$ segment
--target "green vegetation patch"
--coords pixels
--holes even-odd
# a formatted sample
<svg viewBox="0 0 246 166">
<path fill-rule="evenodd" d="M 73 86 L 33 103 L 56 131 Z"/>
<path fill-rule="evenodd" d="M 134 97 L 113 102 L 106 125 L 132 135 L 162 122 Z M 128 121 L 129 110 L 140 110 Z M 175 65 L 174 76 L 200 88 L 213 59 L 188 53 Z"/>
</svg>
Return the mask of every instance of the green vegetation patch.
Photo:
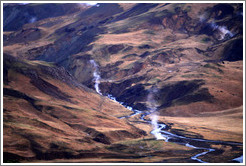
<svg viewBox="0 0 246 166">
<path fill-rule="evenodd" d="M 183 75 L 180 77 L 187 78 L 196 78 L 206 76 L 203 74 L 185 74 L 187 75 Z"/>
<path fill-rule="evenodd" d="M 149 82 L 146 82 L 150 84 L 154 84 L 162 81 L 161 80 L 159 77 L 155 77 L 157 78 L 153 78 L 147 81 Z"/>
<path fill-rule="evenodd" d="M 123 55 L 122 59 L 131 58 L 139 56 L 136 54 L 129 54 L 124 56 Z"/>
<path fill-rule="evenodd" d="M 108 146 L 107 149 L 111 151 L 130 154 L 137 154 L 145 152 L 156 151 L 164 150 L 165 149 L 164 142 L 159 140 L 153 139 L 135 139 L 133 140 L 129 140 L 121 142 Z"/>
<path fill-rule="evenodd" d="M 183 10 L 186 12 L 190 12 L 192 8 L 190 7 L 192 6 L 188 6 Z"/>
<path fill-rule="evenodd" d="M 205 38 L 202 38 L 201 42 L 203 43 L 207 43 L 212 40 L 208 37 L 203 37 Z"/>
<path fill-rule="evenodd" d="M 209 63 L 202 66 L 205 68 L 209 68 L 214 70 L 222 74 L 223 72 L 224 74 L 223 70 L 221 70 L 218 66 L 220 65 L 216 64 L 211 64 Z M 216 65 L 216 66 L 215 67 L 215 65 Z"/>
<path fill-rule="evenodd" d="M 192 132 L 193 131 L 188 131 L 180 129 L 171 129 L 171 132 L 175 134 L 191 138 L 200 139 L 204 138 L 203 137 L 203 136 L 198 133 Z"/>
<path fill-rule="evenodd" d="M 212 77 L 216 78 L 221 79 L 222 77 L 215 74 L 213 74 Z"/>
<path fill-rule="evenodd" d="M 165 42 L 166 41 L 173 41 L 174 39 L 174 37 L 169 35 L 165 37 L 163 41 Z"/>
<path fill-rule="evenodd" d="M 156 35 L 155 31 L 151 30 L 145 30 L 143 33 L 145 34 Z"/>
<path fill-rule="evenodd" d="M 36 66 L 40 65 L 50 67 L 54 67 L 55 66 L 53 62 L 48 62 L 42 61 L 38 60 L 40 61 L 34 60 L 36 61 L 24 61 L 31 65 Z"/>
<path fill-rule="evenodd" d="M 172 6 L 171 12 L 176 13 L 178 11 L 182 10 L 182 8 L 187 4 L 183 3 L 173 3 Z"/>
</svg>

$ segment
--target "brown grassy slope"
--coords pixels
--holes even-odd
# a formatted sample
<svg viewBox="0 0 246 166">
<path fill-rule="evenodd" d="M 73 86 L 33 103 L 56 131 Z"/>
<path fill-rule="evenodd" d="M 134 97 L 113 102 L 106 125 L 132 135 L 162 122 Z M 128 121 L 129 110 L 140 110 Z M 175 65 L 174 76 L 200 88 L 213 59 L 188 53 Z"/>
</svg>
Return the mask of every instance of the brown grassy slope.
<svg viewBox="0 0 246 166">
<path fill-rule="evenodd" d="M 68 55 L 58 50 L 68 47 L 66 50 L 75 49 L 68 45 L 85 34 L 89 35 L 98 31 L 92 31 L 96 28 L 102 29 L 104 33 L 96 34 L 95 39 L 77 54 L 69 55 L 68 59 L 65 59 L 64 64 L 79 81 L 85 83 L 88 87 L 93 87 L 91 69 L 88 65 L 88 59 L 95 59 L 99 65 L 101 76 L 106 84 L 102 83 L 102 88 L 105 93 L 111 93 L 110 89 L 117 88 L 117 86 L 111 86 L 111 82 L 121 83 L 126 80 L 142 76 L 145 79 L 140 79 L 127 87 L 118 89 L 115 95 L 135 85 L 142 84 L 146 90 L 153 85 L 160 84 L 160 87 L 169 84 L 174 84 L 181 81 L 192 81 L 198 79 L 204 80 L 204 84 L 201 88 L 207 88 L 210 95 L 217 99 L 212 103 L 204 103 L 210 107 L 202 107 L 199 111 L 223 110 L 242 105 L 242 62 L 239 62 L 240 67 L 238 70 L 230 65 L 215 66 L 221 64 L 206 63 L 205 60 L 219 60 L 223 54 L 224 49 L 234 41 L 241 38 L 240 34 L 237 30 L 241 25 L 235 23 L 231 28 L 235 34 L 239 34 L 231 39 L 222 40 L 218 40 L 216 31 L 211 34 L 201 33 L 197 33 L 204 25 L 200 22 L 199 17 L 206 14 L 207 22 L 214 20 L 218 25 L 230 27 L 228 21 L 232 19 L 232 15 L 238 10 L 238 4 L 230 4 L 234 9 L 234 13 L 226 15 L 221 19 L 215 19 L 226 12 L 222 5 L 214 4 L 163 4 L 153 5 L 147 10 L 142 10 L 141 5 L 128 4 L 110 5 L 103 5 L 98 8 L 94 8 L 90 10 L 97 18 L 92 18 L 84 13 L 77 13 L 70 15 L 46 19 L 30 24 L 24 26 L 24 31 L 15 32 L 11 35 L 4 42 L 13 44 L 4 47 L 4 51 L 28 58 L 34 58 L 38 56 L 47 54 L 48 58 L 68 56 Z M 30 42 L 24 47 L 25 41 L 33 36 L 40 31 L 42 36 L 37 40 Z M 116 8 L 125 9 L 119 13 L 107 12 L 107 15 L 99 16 L 103 9 L 109 11 Z M 165 111 L 165 115 L 175 115 L 174 111 Z M 181 105 L 181 102 L 173 101 L 171 106 Z M 77 43 L 83 43 L 81 39 L 70 46 L 74 46 Z M 185 115 L 190 115 L 187 111 L 179 111 Z M 140 96 L 144 101 L 147 96 Z M 39 29 L 36 33 L 34 26 Z M 147 4 L 143 9 L 148 9 Z M 146 45 L 150 47 L 141 48 Z M 227 102 L 229 97 L 231 102 Z M 12 37 L 12 43 L 9 41 Z M 23 43 L 14 43 L 17 41 Z M 132 104 L 136 105 L 137 101 Z"/>
<path fill-rule="evenodd" d="M 196 154 L 196 151 L 183 146 L 156 140 L 142 130 L 135 127 L 136 123 L 130 123 L 124 119 L 119 119 L 115 117 L 131 114 L 131 112 L 120 105 L 104 97 L 100 96 L 93 91 L 80 85 L 74 84 L 77 82 L 70 79 L 71 76 L 67 76 L 62 69 L 55 67 L 51 64 L 39 61 L 27 61 L 23 62 L 12 58 L 5 54 L 4 59 L 4 104 L 4 162 L 103 162 L 159 162 L 165 159 L 173 159 L 186 160 L 190 161 L 189 157 Z M 38 87 L 34 82 L 34 79 L 42 79 Z M 149 128 L 149 124 L 143 128 L 145 130 L 145 127 Z M 187 154 L 181 156 L 182 152 Z M 42 73 L 44 69 L 47 73 Z M 43 86 L 48 89 L 42 89 Z M 145 131 L 149 133 L 149 129 Z M 120 149 L 121 145 L 124 149 Z"/>
<path fill-rule="evenodd" d="M 179 129 L 183 130 L 183 134 L 191 132 L 198 133 L 202 135 L 205 139 L 216 140 L 230 141 L 237 142 L 243 142 L 243 107 L 237 107 L 239 108 L 227 109 L 229 110 L 218 111 L 207 113 L 203 113 L 199 114 L 195 117 L 191 117 L 167 116 L 160 116 L 160 121 L 168 123 L 173 123 L 172 130 L 175 131 L 175 129 Z M 176 109 L 179 110 L 178 106 Z"/>
<path fill-rule="evenodd" d="M 68 75 L 65 80 L 57 79 L 46 73 L 41 72 L 42 68 L 40 64 L 31 62 L 30 64 L 12 59 L 8 59 L 6 54 L 4 67 L 6 75 L 4 77 L 5 82 L 4 87 L 3 110 L 4 108 L 4 147 L 5 161 L 10 162 L 16 154 L 16 160 L 23 159 L 48 159 L 78 157 L 84 151 L 93 153 L 94 151 L 101 152 L 100 147 L 105 144 L 109 144 L 116 141 L 139 137 L 143 135 L 144 131 L 130 125 L 124 120 L 117 119 L 117 116 L 121 116 L 130 112 L 123 107 L 104 97 L 101 97 L 94 92 L 85 87 L 71 84 Z M 43 66 L 55 72 L 59 73 L 59 69 L 49 66 Z M 35 84 L 35 79 L 39 80 L 40 85 Z M 65 72 L 64 75 L 57 75 L 61 78 L 66 76 Z"/>
<path fill-rule="evenodd" d="M 177 116 L 199 116 L 200 113 L 205 112 L 224 111 L 222 110 L 228 109 L 235 108 L 243 105 L 243 61 L 238 61 L 236 62 L 225 62 L 225 64 L 210 64 L 202 63 L 198 65 L 194 66 L 197 69 L 193 70 L 190 66 L 177 67 L 179 71 L 171 78 L 167 82 L 177 81 L 184 80 L 192 80 L 201 79 L 205 81 L 205 84 L 201 87 L 207 88 L 209 93 L 213 96 L 213 101 L 209 102 L 196 102 L 184 105 L 178 101 L 174 102 L 172 107 L 166 108 L 160 111 L 162 115 Z"/>
<path fill-rule="evenodd" d="M 192 34 L 197 29 L 186 29 L 192 33 L 186 33 L 177 29 L 181 26 L 186 17 L 174 13 L 171 20 L 164 18 L 163 24 L 148 24 L 148 11 L 138 17 L 131 17 L 106 25 L 109 33 L 100 35 L 100 38 L 93 43 L 93 49 L 87 52 L 99 61 L 98 62 L 102 67 L 102 74 L 108 66 L 122 62 L 115 68 L 109 71 L 114 74 L 105 74 L 106 77 L 105 82 L 114 82 L 120 86 L 122 82 L 134 78 L 144 76 L 145 80 L 140 80 L 131 84 L 127 89 L 133 88 L 136 84 L 143 84 L 146 90 L 153 85 L 157 85 L 161 88 L 173 85 L 183 81 L 189 81 L 202 80 L 203 84 L 199 90 L 186 94 L 182 99 L 177 98 L 172 100 L 170 105 L 159 108 L 160 115 L 169 122 L 173 121 L 178 124 L 179 120 L 187 120 L 185 126 L 193 127 L 198 126 L 201 121 L 205 130 L 200 127 L 195 132 L 203 134 L 206 139 L 218 139 L 232 141 L 242 142 L 243 137 L 242 126 L 243 123 L 242 118 L 243 110 L 239 109 L 243 104 L 243 61 L 229 62 L 230 61 L 221 62 L 225 48 L 232 44 L 233 40 L 237 40 L 241 38 L 240 34 L 231 39 L 219 40 L 217 34 L 210 35 L 204 34 Z M 193 24 L 198 24 L 201 15 L 206 13 L 207 7 L 213 8 L 217 4 L 186 4 L 184 5 L 180 4 L 181 10 L 191 7 L 188 16 L 192 18 Z M 159 6 L 150 10 L 149 12 L 156 11 L 160 14 L 163 9 L 173 10 L 174 5 L 170 5 L 163 7 Z M 125 49 L 120 50 L 112 55 L 107 51 L 114 46 L 123 45 Z M 230 17 L 226 17 L 219 23 L 229 27 L 228 22 L 224 21 Z M 237 113 L 232 112 L 225 116 L 223 113 L 231 109 L 236 109 Z M 135 72 L 135 62 L 143 63 Z M 165 99 L 165 91 L 159 97 L 164 99 L 159 101 L 161 105 Z M 168 95 L 182 93 L 174 89 Z M 138 48 L 143 45 L 150 45 L 150 48 L 142 49 Z M 207 118 L 202 115 L 207 112 L 213 114 Z M 144 103 L 148 96 L 141 96 Z M 141 57 L 145 52 L 149 52 L 146 57 Z M 115 87 L 108 83 L 110 87 L 106 92 Z M 207 101 L 207 93 L 211 98 Z M 128 50 L 126 49 L 131 46 L 134 47 Z M 107 88 L 107 84 L 101 88 Z M 182 90 L 188 87 L 183 86 Z M 208 19 L 212 21 L 214 17 Z M 197 30 L 200 30 L 198 25 Z"/>
<path fill-rule="evenodd" d="M 145 92 L 153 85 L 159 85 L 161 93 L 159 97 L 161 121 L 175 122 L 174 128 L 196 132 L 208 139 L 218 139 L 213 136 L 218 134 L 221 140 L 242 141 L 242 116 L 239 108 L 236 113 L 226 110 L 236 108 L 242 105 L 242 61 L 219 63 L 210 63 L 205 60 L 217 60 L 223 57 L 223 52 L 233 41 L 241 38 L 240 34 L 228 40 L 223 41 L 217 39 L 218 35 L 215 31 L 212 35 L 197 32 L 202 28 L 199 24 L 199 16 L 209 8 L 218 4 L 160 4 L 138 15 L 135 11 L 125 18 L 117 21 L 118 16 L 132 9 L 135 5 L 124 5 L 120 4 L 119 7 L 125 9 L 120 13 L 115 14 L 108 10 L 106 15 L 100 15 L 105 10 L 101 8 L 94 8 L 95 15 L 84 16 L 77 14 L 47 19 L 31 24 L 25 25 L 22 31 L 5 33 L 4 44 L 4 52 L 26 59 L 33 59 L 43 54 L 55 62 L 57 58 L 68 58 L 63 61 L 68 70 L 70 70 L 79 81 L 85 83 L 88 87 L 93 87 L 92 76 L 92 69 L 88 65 L 88 60 L 93 58 L 98 63 L 102 78 L 101 88 L 106 93 L 111 93 L 110 89 L 115 89 L 113 95 L 124 94 L 134 106 L 140 103 L 146 105 L 147 93 L 134 94 L 139 85 L 144 88 L 140 90 Z M 55 158 L 53 154 L 57 153 L 58 158 L 64 158 L 74 156 L 79 158 L 80 150 L 90 150 L 94 155 L 96 151 L 105 152 L 104 147 L 100 149 L 103 144 L 107 144 L 108 140 L 114 143 L 123 135 L 129 138 L 135 138 L 139 133 L 124 120 L 117 121 L 116 117 L 131 113 L 118 104 L 109 101 L 104 97 L 100 97 L 89 90 L 68 86 L 59 78 L 61 73 L 51 77 L 47 76 L 46 72 L 39 72 L 42 81 L 35 81 L 35 74 L 27 72 L 29 75 L 11 68 L 8 72 L 7 76 L 11 82 L 4 84 L 5 88 L 17 91 L 8 91 L 9 94 L 4 96 L 4 103 L 7 103 L 5 112 L 6 130 L 5 140 L 7 145 L 6 149 L 21 156 L 43 156 L 38 159 Z M 197 86 L 196 81 L 203 84 L 199 88 L 178 98 L 172 98 L 173 93 L 179 94 L 180 92 L 171 88 L 176 85 L 185 85 L 181 89 L 193 88 L 187 85 Z M 229 15 L 222 19 L 216 20 L 218 24 L 227 26 L 237 34 L 238 25 Z M 143 129 L 147 132 L 151 131 L 151 126 L 144 124 L 132 122 L 137 127 Z M 96 36 L 88 45 L 81 46 L 91 34 Z M 127 82 L 132 79 L 136 79 L 128 86 L 123 85 L 125 80 Z M 108 9 L 118 9 L 117 5 L 112 6 L 106 5 Z M 11 143 L 15 138 L 20 140 L 16 145 Z M 200 95 L 207 100 L 197 101 Z M 216 12 L 211 15 L 210 22 L 214 19 Z M 164 90 L 170 89 L 168 98 Z M 130 135 L 125 129 L 132 132 L 137 135 Z M 57 142 L 53 143 L 47 138 L 51 138 Z M 104 32 L 98 34 L 98 28 Z M 57 139 L 56 134 L 62 138 Z M 77 138 L 82 135 L 84 139 Z M 44 140 L 49 140 L 47 145 Z M 147 110 L 143 106 L 141 110 Z M 118 110 L 124 109 L 124 113 Z M 130 152 L 131 146 L 127 147 Z M 149 157 L 143 160 L 148 161 Z M 183 12 L 178 12 L 179 8 Z M 35 115 L 36 119 L 31 118 Z"/>
</svg>

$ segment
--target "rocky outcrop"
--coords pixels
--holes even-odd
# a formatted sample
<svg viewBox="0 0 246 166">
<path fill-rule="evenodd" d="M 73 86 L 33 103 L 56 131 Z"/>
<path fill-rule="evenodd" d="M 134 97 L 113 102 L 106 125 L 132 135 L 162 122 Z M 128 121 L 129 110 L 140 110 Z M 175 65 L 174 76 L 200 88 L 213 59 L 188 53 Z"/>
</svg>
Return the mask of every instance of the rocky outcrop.
<svg viewBox="0 0 246 166">
<path fill-rule="evenodd" d="M 189 28 L 189 26 L 191 19 L 188 15 L 186 11 L 182 11 L 181 8 L 177 7 L 176 9 L 175 7 L 175 14 L 170 14 L 170 16 L 164 17 L 162 21 L 162 26 L 163 24 L 164 28 L 168 28 L 174 30 L 174 31 L 178 30 L 180 31 L 187 32 Z"/>
</svg>

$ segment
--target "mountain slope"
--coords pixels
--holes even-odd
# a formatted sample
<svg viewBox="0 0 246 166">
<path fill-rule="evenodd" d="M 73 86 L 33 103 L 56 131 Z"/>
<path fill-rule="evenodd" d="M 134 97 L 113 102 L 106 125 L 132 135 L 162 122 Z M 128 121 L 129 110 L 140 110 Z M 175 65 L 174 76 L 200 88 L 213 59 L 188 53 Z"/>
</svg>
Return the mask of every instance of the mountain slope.
<svg viewBox="0 0 246 166">
<path fill-rule="evenodd" d="M 197 102 L 204 102 L 220 110 L 236 107 L 242 105 L 242 93 L 241 89 L 234 89 L 239 86 L 242 87 L 242 74 L 239 70 L 233 69 L 234 61 L 242 60 L 242 14 L 242 6 L 239 4 L 137 4 L 124 9 L 124 4 L 103 4 L 103 3 L 80 12 L 71 19 L 71 16 L 64 16 L 63 19 L 70 19 L 66 24 L 57 22 L 49 27 L 42 26 L 48 24 L 50 20 L 39 21 L 33 24 L 38 28 L 34 30 L 31 24 L 29 28 L 6 35 L 7 40 L 3 40 L 6 45 L 5 52 L 22 58 L 43 60 L 51 62 L 55 62 L 58 66 L 63 66 L 82 83 L 91 88 L 93 85 L 91 72 L 93 69 L 89 63 L 89 60 L 94 59 L 98 64 L 102 80 L 100 86 L 104 95 L 110 94 L 116 97 L 118 101 L 126 102 L 133 107 L 139 109 L 146 109 L 146 105 L 145 101 L 147 96 L 145 92 L 139 95 L 131 96 L 127 90 L 131 91 L 140 87 L 147 91 L 152 85 L 158 85 L 158 88 L 161 92 L 170 86 L 181 86 L 186 89 L 183 95 L 172 97 L 166 101 L 159 101 L 161 105 L 160 109 L 182 104 L 179 100 L 184 100 L 183 97 L 188 98 L 186 104 Z M 223 85 L 228 86 L 227 82 L 230 77 L 224 74 L 224 68 L 237 73 L 237 78 L 232 78 L 239 81 L 235 85 L 233 90 L 236 94 L 229 92 L 226 87 L 216 87 L 215 82 L 221 80 Z M 226 93 L 226 97 L 231 99 L 231 105 L 222 102 L 221 95 L 215 92 L 222 91 Z M 18 44 L 18 37 L 27 39 Z M 125 98 L 126 94 L 130 98 L 134 98 L 135 101 L 131 101 Z M 198 86 L 196 90 L 189 89 L 189 86 Z M 227 64 L 222 64 L 222 61 L 228 61 Z M 208 111 L 205 106 L 203 111 Z M 242 70 L 242 62 L 239 66 Z M 131 83 L 125 85 L 126 81 Z M 176 90 L 169 92 L 173 94 Z M 25 48 L 21 47 L 25 44 Z"/>
<path fill-rule="evenodd" d="M 35 61 L 29 61 L 23 62 L 5 54 L 4 57 L 4 87 L 3 91 L 4 95 L 4 155 L 9 156 L 8 159 L 14 158 L 19 159 L 47 159 L 79 157 L 85 153 L 99 153 L 103 152 L 98 147 L 103 146 L 100 144 L 110 144 L 116 141 L 132 138 L 138 138 L 147 133 L 127 123 L 126 121 L 116 118 L 130 112 L 122 106 L 104 97 L 101 97 L 91 90 L 76 82 L 74 78 L 65 71 L 64 68 L 59 68 L 47 63 Z"/>
<path fill-rule="evenodd" d="M 156 123 L 161 126 L 165 123 L 167 127 L 163 132 L 168 131 L 183 136 L 220 141 L 232 141 L 238 143 L 243 143 L 243 3 L 238 3 L 136 3 L 99 3 L 91 7 L 83 4 L 5 4 L 4 9 L 3 55 L 4 65 L 3 105 L 4 113 L 4 157 L 7 162 L 45 162 L 49 160 L 53 162 L 194 162 L 193 156 L 206 151 L 207 147 L 217 149 L 198 158 L 210 162 L 228 162 L 242 154 L 242 145 L 214 144 L 208 142 L 202 149 L 189 147 L 181 140 L 170 142 L 166 142 L 154 139 L 153 128 L 153 116 L 157 116 Z"/>
</svg>

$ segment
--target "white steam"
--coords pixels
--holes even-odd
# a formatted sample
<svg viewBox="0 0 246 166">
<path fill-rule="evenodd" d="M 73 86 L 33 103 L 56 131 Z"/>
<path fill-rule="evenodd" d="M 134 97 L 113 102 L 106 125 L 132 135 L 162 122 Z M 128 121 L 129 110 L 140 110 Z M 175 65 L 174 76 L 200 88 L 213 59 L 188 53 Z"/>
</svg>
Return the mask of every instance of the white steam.
<svg viewBox="0 0 246 166">
<path fill-rule="evenodd" d="M 220 35 L 220 39 L 218 40 L 222 40 L 227 36 L 225 35 L 229 35 L 231 37 L 235 36 L 234 35 L 232 32 L 227 29 L 228 28 L 224 26 L 220 26 L 215 23 L 213 21 L 209 24 L 213 29 L 214 30 L 218 30 Z"/>
<path fill-rule="evenodd" d="M 209 23 L 210 27 L 214 30 L 218 29 L 220 27 L 213 21 Z"/>
<path fill-rule="evenodd" d="M 207 18 L 207 14 L 205 13 L 203 14 L 198 16 L 200 22 L 204 22 Z"/>
<path fill-rule="evenodd" d="M 232 37 L 235 35 L 224 26 L 219 26 L 219 28 L 218 28 L 221 33 L 221 39 L 225 39 L 224 38 L 227 34 L 231 37 Z"/>
<path fill-rule="evenodd" d="M 151 134 L 153 134 L 157 140 L 166 140 L 166 139 L 161 133 L 162 126 L 161 129 L 158 124 L 158 116 L 155 112 L 152 116 L 151 114 L 151 122 L 153 129 L 151 132 Z"/>
<path fill-rule="evenodd" d="M 220 35 L 220 39 L 218 40 L 223 40 L 227 34 L 228 35 L 231 37 L 235 36 L 234 35 L 233 33 L 226 28 L 226 26 L 220 26 L 216 24 L 216 23 L 212 21 L 212 22 L 209 23 L 210 27 L 215 31 L 216 30 L 218 30 Z"/>
<path fill-rule="evenodd" d="M 94 6 L 99 7 L 100 5 L 96 2 L 88 2 L 84 3 L 78 3 L 83 6 L 86 4 L 88 6 Z"/>
<path fill-rule="evenodd" d="M 29 23 L 33 23 L 38 19 L 36 17 L 32 17 L 29 21 Z"/>
<path fill-rule="evenodd" d="M 94 60 L 90 60 L 90 63 L 93 65 L 94 69 L 93 75 L 94 79 L 93 80 L 95 81 L 95 85 L 94 85 L 96 92 L 100 94 L 101 95 L 103 94 L 100 92 L 99 83 L 100 85 L 100 80 L 101 78 L 98 70 L 98 66 Z"/>
<path fill-rule="evenodd" d="M 150 111 L 150 113 L 152 113 L 151 117 L 150 115 L 151 122 L 153 129 L 151 132 L 151 134 L 153 134 L 157 140 L 166 140 L 166 139 L 161 133 L 161 129 L 164 127 L 159 127 L 158 120 L 158 115 L 156 111 L 158 106 L 158 105 L 155 99 L 154 98 L 154 94 L 158 92 L 157 88 L 153 87 L 155 88 L 151 88 L 148 97 L 147 95 L 147 100 Z"/>
<path fill-rule="evenodd" d="M 216 31 L 216 29 L 219 33 L 219 38 L 220 36 L 219 40 L 223 40 L 228 34 L 229 37 L 233 37 L 235 35 L 229 30 L 228 30 L 226 26 L 221 26 L 217 25 L 214 21 L 207 22 L 205 21 L 209 18 L 208 17 L 207 13 L 203 13 L 203 14 L 198 16 L 200 22 L 206 23 L 207 24 L 214 30 L 212 31 Z"/>
<path fill-rule="evenodd" d="M 28 3 L 19 3 L 19 5 L 26 5 L 30 3 Z"/>
</svg>

